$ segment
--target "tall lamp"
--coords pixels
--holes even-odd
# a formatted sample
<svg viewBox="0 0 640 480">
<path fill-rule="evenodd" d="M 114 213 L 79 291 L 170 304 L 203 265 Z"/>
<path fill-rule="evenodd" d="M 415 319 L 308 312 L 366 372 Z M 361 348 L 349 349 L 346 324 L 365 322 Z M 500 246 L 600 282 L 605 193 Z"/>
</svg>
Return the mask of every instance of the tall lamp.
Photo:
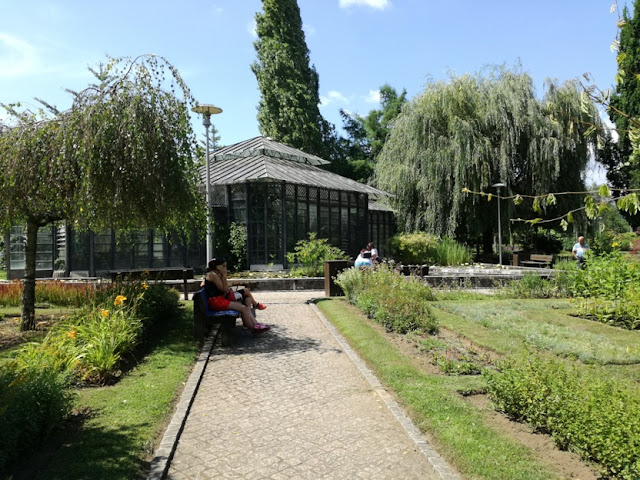
<svg viewBox="0 0 640 480">
<path fill-rule="evenodd" d="M 498 204 L 498 231 L 499 253 L 499 265 L 502 265 L 502 252 L 501 229 L 501 217 L 500 206 L 501 202 L 500 193 L 500 188 L 506 186 L 504 183 L 501 182 L 494 184 L 493 183 L 492 187 L 497 188 Z"/>
<path fill-rule="evenodd" d="M 213 250 L 211 224 L 211 195 L 210 172 L 209 143 L 209 128 L 211 124 L 210 118 L 212 114 L 218 114 L 222 112 L 222 109 L 216 106 L 208 104 L 203 104 L 192 107 L 192 111 L 203 115 L 203 122 L 206 132 L 206 217 L 206 226 L 207 230 L 206 239 L 206 246 L 207 262 L 213 257 Z"/>
</svg>

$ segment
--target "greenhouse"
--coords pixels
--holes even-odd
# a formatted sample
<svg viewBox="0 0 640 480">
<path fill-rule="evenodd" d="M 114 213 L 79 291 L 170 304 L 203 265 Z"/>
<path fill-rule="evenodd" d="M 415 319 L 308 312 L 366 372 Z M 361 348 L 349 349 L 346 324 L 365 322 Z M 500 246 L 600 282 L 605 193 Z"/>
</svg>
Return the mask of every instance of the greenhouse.
<svg viewBox="0 0 640 480">
<path fill-rule="evenodd" d="M 214 220 L 214 236 L 225 235 L 232 223 L 246 228 L 246 262 L 252 270 L 288 268 L 286 253 L 292 251 L 298 241 L 309 238 L 309 233 L 314 232 L 353 257 L 370 241 L 375 243 L 383 257 L 386 253 L 386 241 L 395 231 L 393 212 L 377 201 L 389 195 L 385 192 L 321 169 L 328 161 L 260 136 L 218 150 L 209 157 L 212 212 Z M 204 239 L 189 241 L 146 230 L 127 236 L 115 231 L 95 232 L 76 232 L 62 222 L 39 229 L 38 242 L 37 273 L 39 277 L 61 276 L 107 276 L 110 272 L 125 269 L 189 267 L 197 271 L 203 270 L 207 262 Z M 23 276 L 25 259 L 23 227 L 14 227 L 4 240 L 8 246 L 7 268 L 9 279 Z M 205 166 L 201 168 L 201 177 L 206 178 Z"/>
</svg>

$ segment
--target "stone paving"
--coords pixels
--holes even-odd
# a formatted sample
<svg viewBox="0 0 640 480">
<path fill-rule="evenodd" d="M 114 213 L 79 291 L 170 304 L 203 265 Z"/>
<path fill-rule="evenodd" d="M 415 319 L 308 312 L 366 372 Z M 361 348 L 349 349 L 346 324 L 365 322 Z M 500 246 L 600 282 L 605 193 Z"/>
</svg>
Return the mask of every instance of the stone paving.
<svg viewBox="0 0 640 480">
<path fill-rule="evenodd" d="M 162 470 L 170 480 L 219 479 L 454 479 L 459 478 L 431 448 L 376 380 L 314 305 L 307 304 L 307 300 L 325 296 L 321 291 L 284 292 L 256 292 L 256 299 L 268 304 L 268 309 L 258 313 L 259 320 L 272 326 L 272 330 L 254 339 L 247 331 L 241 331 L 237 345 L 230 348 L 215 346 L 208 357 L 205 350 L 190 379 L 196 396 L 182 400 L 154 461 L 151 477 Z M 162 466 L 162 459 L 167 460 L 171 447 L 176 450 L 167 468 Z M 190 396 L 188 385 L 183 396 Z"/>
</svg>

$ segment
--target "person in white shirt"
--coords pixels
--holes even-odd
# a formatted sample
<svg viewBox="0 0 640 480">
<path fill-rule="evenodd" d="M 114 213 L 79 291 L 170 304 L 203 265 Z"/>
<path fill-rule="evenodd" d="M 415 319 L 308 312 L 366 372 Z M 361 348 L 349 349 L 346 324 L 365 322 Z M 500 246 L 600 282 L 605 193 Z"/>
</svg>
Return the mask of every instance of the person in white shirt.
<svg viewBox="0 0 640 480">
<path fill-rule="evenodd" d="M 578 268 L 582 269 L 586 265 L 585 252 L 590 248 L 585 244 L 585 240 L 584 236 L 580 236 L 577 243 L 573 246 L 572 250 L 572 254 L 578 265 Z"/>
</svg>

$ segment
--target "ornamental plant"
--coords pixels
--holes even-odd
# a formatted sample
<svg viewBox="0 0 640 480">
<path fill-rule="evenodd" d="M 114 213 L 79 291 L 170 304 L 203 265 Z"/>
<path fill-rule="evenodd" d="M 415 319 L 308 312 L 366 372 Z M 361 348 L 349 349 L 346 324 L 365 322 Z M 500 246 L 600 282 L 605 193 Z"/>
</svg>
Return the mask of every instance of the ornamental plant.
<svg viewBox="0 0 640 480">
<path fill-rule="evenodd" d="M 340 249 L 329 244 L 327 239 L 318 239 L 315 232 L 310 232 L 308 240 L 302 240 L 298 241 L 293 252 L 287 253 L 287 259 L 289 263 L 294 265 L 291 269 L 291 276 L 307 276 L 311 277 L 323 275 L 324 262 L 332 260 L 348 260 L 349 256 Z"/>
<path fill-rule="evenodd" d="M 431 289 L 412 276 L 406 277 L 383 265 L 374 269 L 368 268 L 352 268 L 344 271 L 337 275 L 336 282 L 344 291 L 349 301 L 358 307 L 367 316 L 383 326 L 389 331 L 404 333 L 411 331 L 419 331 L 432 334 L 438 331 L 438 324 L 431 311 L 428 302 L 434 299 Z"/>
</svg>

